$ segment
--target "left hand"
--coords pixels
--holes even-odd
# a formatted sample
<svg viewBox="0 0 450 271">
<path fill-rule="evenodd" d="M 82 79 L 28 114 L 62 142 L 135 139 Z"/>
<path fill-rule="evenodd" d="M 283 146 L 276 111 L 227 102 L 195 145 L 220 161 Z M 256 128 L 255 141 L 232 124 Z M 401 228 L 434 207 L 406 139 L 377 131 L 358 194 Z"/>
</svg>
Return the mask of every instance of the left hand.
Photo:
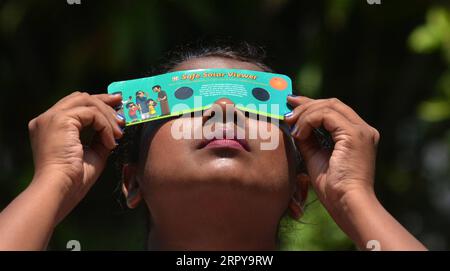
<svg viewBox="0 0 450 271">
<path fill-rule="evenodd" d="M 292 115 L 286 116 L 285 120 L 291 127 L 291 132 L 303 158 L 314 189 L 319 199 L 330 212 L 334 209 L 346 195 L 354 193 L 373 193 L 373 186 L 375 167 L 376 149 L 380 136 L 378 131 L 369 125 L 349 107 L 336 98 L 315 100 L 302 96 L 289 96 L 288 101 L 294 108 Z M 323 127 L 330 133 L 335 145 L 333 150 L 328 150 L 321 148 L 313 133 L 313 129 Z"/>
</svg>

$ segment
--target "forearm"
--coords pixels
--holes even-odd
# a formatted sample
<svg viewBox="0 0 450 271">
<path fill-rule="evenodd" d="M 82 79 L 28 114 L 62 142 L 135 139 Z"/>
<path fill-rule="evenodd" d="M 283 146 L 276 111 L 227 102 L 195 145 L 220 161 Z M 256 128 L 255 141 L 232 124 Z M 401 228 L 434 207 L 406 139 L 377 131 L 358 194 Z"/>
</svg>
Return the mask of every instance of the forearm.
<svg viewBox="0 0 450 271">
<path fill-rule="evenodd" d="M 42 250 L 46 248 L 55 226 L 59 219 L 61 207 L 63 200 L 62 191 L 58 191 L 58 188 L 53 185 L 43 185 L 50 182 L 34 181 L 23 192 L 0 213 L 0 250 Z"/>
<path fill-rule="evenodd" d="M 369 191 L 363 193 L 359 192 L 350 193 L 342 198 L 338 208 L 331 207 L 330 213 L 341 228 L 342 228 L 361 250 L 366 250 L 369 240 L 375 240 L 380 246 L 380 250 L 426 250 L 426 248 L 393 217 L 388 213 L 380 203 L 373 192 Z"/>
</svg>

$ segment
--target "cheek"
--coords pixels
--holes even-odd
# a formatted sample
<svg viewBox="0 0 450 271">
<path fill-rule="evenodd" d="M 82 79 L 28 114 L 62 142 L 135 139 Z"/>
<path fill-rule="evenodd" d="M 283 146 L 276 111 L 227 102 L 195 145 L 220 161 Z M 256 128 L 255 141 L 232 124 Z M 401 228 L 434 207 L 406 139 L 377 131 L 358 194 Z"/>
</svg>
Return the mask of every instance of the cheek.
<svg viewBox="0 0 450 271">
<path fill-rule="evenodd" d="M 190 140 L 178 139 L 172 135 L 172 125 L 177 119 L 164 123 L 154 134 L 149 144 L 147 151 L 142 150 L 141 156 L 141 161 L 145 161 L 140 166 L 141 184 L 144 190 L 150 190 L 162 185 L 170 183 L 170 181 L 175 181 L 183 177 L 186 171 L 193 167 L 193 162 L 190 158 L 192 155 L 192 143 Z"/>
<path fill-rule="evenodd" d="M 255 175 L 259 175 L 263 177 L 265 182 L 269 185 L 280 188 L 289 186 L 289 181 L 292 177 L 291 172 L 292 172 L 289 161 L 286 151 L 285 144 L 283 140 L 283 135 L 279 134 L 280 141 L 276 143 L 276 147 L 274 149 L 268 150 L 259 149 L 255 151 L 255 155 L 257 158 L 254 162 L 254 167 L 249 168 L 249 171 L 253 171 Z"/>
<path fill-rule="evenodd" d="M 254 144 L 252 144 L 254 148 L 255 162 L 254 160 L 255 167 L 248 169 L 251 171 L 257 171 L 265 177 L 266 181 L 275 186 L 284 187 L 290 186 L 290 180 L 295 179 L 295 157 L 292 152 L 292 148 L 291 144 L 283 131 L 279 128 L 278 124 L 275 124 L 263 121 L 249 120 L 250 127 L 252 122 L 256 122 L 259 130 L 258 134 L 258 138 L 254 140 Z"/>
</svg>

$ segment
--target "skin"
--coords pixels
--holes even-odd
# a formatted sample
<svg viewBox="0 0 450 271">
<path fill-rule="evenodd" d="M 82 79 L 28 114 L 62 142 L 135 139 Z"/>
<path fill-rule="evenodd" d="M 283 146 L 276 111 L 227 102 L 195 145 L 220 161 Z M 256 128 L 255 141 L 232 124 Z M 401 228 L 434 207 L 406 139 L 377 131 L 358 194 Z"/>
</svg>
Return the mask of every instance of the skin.
<svg viewBox="0 0 450 271">
<path fill-rule="evenodd" d="M 279 220 L 287 210 L 294 217 L 301 217 L 308 184 L 312 185 L 319 199 L 336 222 L 362 250 L 369 240 L 378 240 L 383 250 L 425 250 L 424 246 L 402 227 L 379 203 L 373 189 L 376 149 L 380 134 L 360 118 L 352 109 L 336 99 L 314 100 L 304 97 L 289 97 L 288 102 L 296 109 L 285 120 L 291 127 L 298 148 L 305 160 L 309 176 L 296 172 L 293 153 L 279 128 L 270 124 L 270 129 L 277 129 L 282 139 L 275 150 L 263 151 L 258 148 L 261 139 L 248 140 L 249 151 L 226 148 L 204 149 L 198 147 L 199 140 L 175 140 L 171 135 L 170 129 L 175 119 L 166 122 L 145 139 L 138 164 L 129 164 L 123 167 L 123 188 L 129 207 L 134 208 L 143 200 L 149 208 L 153 221 L 150 240 L 152 248 L 169 250 L 222 249 L 226 250 L 241 249 L 269 250 L 276 249 L 276 233 Z M 55 227 L 83 198 L 102 172 L 109 154 L 115 146 L 114 139 L 122 136 L 120 126 L 124 124 L 116 115 L 111 107 L 121 102 L 121 96 L 97 95 L 73 93 L 60 101 L 47 111 L 30 122 L 29 127 L 36 172 L 31 183 L 19 196 L 0 213 L 0 250 L 44 250 Z M 177 66 L 175 70 L 210 68 L 261 69 L 253 64 L 229 59 L 208 57 L 186 61 Z M 336 145 L 332 151 L 320 150 L 311 131 L 321 126 L 329 131 Z M 91 144 L 84 151 L 79 138 L 80 131 L 91 124 L 97 133 Z M 215 106 L 229 111 L 231 101 L 219 98 Z M 206 110 L 200 118 L 202 127 L 212 115 Z M 233 112 L 247 123 L 258 120 L 248 118 L 237 111 Z M 219 122 L 210 125 L 223 125 Z"/>
</svg>

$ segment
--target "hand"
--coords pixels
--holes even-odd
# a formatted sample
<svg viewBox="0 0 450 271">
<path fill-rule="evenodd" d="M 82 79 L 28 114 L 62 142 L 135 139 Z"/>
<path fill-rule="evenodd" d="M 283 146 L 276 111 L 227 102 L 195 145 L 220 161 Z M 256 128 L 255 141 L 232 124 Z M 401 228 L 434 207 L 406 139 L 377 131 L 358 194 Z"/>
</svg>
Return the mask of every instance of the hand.
<svg viewBox="0 0 450 271">
<path fill-rule="evenodd" d="M 302 96 L 296 97 L 288 96 L 288 103 L 294 107 L 293 114 L 286 117 L 286 121 L 291 127 L 292 134 L 300 152 L 305 161 L 307 170 L 313 187 L 319 199 L 330 212 L 345 196 L 354 192 L 359 193 L 373 193 L 373 186 L 375 165 L 376 149 L 380 136 L 377 130 L 370 126 L 363 120 L 349 107 L 337 99 L 328 99 L 314 100 Z M 313 129 L 323 127 L 330 133 L 335 145 L 333 150 L 328 150 L 321 148 L 313 133 Z"/>
<path fill-rule="evenodd" d="M 119 138 L 123 135 L 120 126 L 124 124 L 112 107 L 121 102 L 121 96 L 104 94 L 98 95 L 90 95 L 86 93 L 75 92 L 61 100 L 43 114 L 30 121 L 29 128 L 35 168 L 34 182 L 44 182 L 49 185 L 59 187 L 71 202 L 72 207 L 81 200 L 99 176 L 111 151 L 116 145 L 115 138 Z M 91 144 L 83 147 L 80 137 L 80 132 L 87 127 L 91 127 L 96 131 Z"/>
<path fill-rule="evenodd" d="M 380 250 L 426 250 L 426 248 L 385 210 L 377 199 L 373 189 L 375 167 L 376 149 L 380 136 L 377 130 L 370 126 L 355 113 L 352 109 L 336 99 L 315 100 L 304 97 L 288 97 L 288 102 L 295 108 L 292 114 L 286 117 L 286 122 L 291 125 L 292 133 L 301 154 L 304 159 L 311 182 L 319 199 L 339 226 L 355 243 L 359 249 L 367 250 L 369 244 L 375 240 L 380 246 Z M 312 131 L 320 127 L 325 128 L 330 134 L 335 144 L 332 150 L 322 149 Z"/>
</svg>

